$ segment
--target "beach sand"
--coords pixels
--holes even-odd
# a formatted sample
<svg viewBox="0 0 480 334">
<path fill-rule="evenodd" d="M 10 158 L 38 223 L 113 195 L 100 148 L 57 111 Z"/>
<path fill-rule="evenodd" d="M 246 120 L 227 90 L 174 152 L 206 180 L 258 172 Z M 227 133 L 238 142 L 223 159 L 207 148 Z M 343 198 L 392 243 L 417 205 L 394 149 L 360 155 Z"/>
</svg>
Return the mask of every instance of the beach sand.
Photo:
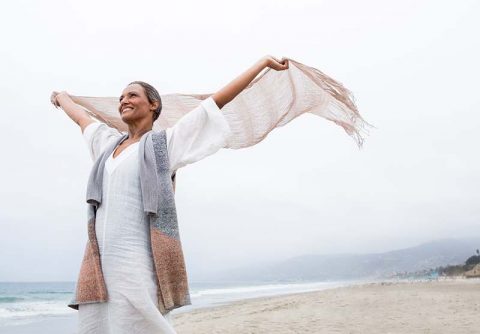
<svg viewBox="0 0 480 334">
<path fill-rule="evenodd" d="M 370 284 L 322 291 L 242 301 L 219 307 L 195 310 L 188 313 L 175 315 L 174 324 L 178 334 L 227 333 L 343 333 L 403 333 L 407 334 L 418 333 L 428 333 L 469 334 L 480 333 L 480 280 L 448 280 L 427 282 Z"/>
<path fill-rule="evenodd" d="M 375 283 L 320 291 L 245 300 L 222 306 L 200 309 L 173 315 L 174 326 L 179 334 L 250 333 L 326 333 L 407 334 L 426 333 L 471 334 L 480 333 L 480 280 L 460 280 L 402 283 Z M 46 333 L 53 334 L 76 333 L 76 315 L 67 317 L 47 320 L 27 325 L 0 328 L 0 334 L 11 334 Z"/>
</svg>

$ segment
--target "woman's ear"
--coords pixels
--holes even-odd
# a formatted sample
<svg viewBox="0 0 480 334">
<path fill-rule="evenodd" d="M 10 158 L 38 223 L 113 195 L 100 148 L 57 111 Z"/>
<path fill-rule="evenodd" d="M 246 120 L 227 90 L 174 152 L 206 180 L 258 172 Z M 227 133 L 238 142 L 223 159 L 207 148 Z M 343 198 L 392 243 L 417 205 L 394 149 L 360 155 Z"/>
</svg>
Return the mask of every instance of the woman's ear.
<svg viewBox="0 0 480 334">
<path fill-rule="evenodd" d="M 153 101 L 155 102 L 151 103 L 151 108 L 149 109 L 153 111 L 157 110 L 158 106 L 159 108 L 159 101 Z"/>
</svg>

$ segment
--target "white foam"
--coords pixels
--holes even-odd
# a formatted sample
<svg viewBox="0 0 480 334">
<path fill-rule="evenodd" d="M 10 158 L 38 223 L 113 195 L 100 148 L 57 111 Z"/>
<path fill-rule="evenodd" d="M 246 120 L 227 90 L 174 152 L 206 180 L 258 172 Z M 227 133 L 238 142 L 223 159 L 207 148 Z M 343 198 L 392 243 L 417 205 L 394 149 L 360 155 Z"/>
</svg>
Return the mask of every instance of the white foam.
<svg viewBox="0 0 480 334">
<path fill-rule="evenodd" d="M 241 286 L 221 288 L 201 289 L 197 291 L 193 290 L 192 297 L 195 298 L 199 298 L 203 296 L 225 295 L 248 294 L 256 294 L 275 293 L 282 292 L 286 293 L 306 291 L 331 288 L 344 285 L 347 283 L 335 282 L 319 282 L 317 283 L 303 283 L 273 284 L 269 284 L 250 286 Z"/>
<path fill-rule="evenodd" d="M 0 306 L 0 325 L 8 324 L 26 320 L 34 320 L 40 317 L 49 316 L 54 316 L 71 314 L 75 312 L 73 309 L 68 308 L 65 301 L 57 301 L 53 302 L 49 301 L 30 301 L 28 302 L 22 302 L 5 304 Z"/>
</svg>

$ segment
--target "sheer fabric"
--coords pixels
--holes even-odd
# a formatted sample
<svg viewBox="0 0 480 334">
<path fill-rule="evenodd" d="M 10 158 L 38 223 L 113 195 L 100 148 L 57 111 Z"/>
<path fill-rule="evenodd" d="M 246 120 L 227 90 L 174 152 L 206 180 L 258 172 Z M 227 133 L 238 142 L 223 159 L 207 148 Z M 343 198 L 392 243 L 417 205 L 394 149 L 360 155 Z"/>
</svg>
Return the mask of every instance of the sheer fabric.
<svg viewBox="0 0 480 334">
<path fill-rule="evenodd" d="M 227 148 L 238 149 L 254 145 L 263 139 L 275 128 L 286 124 L 295 118 L 305 113 L 310 113 L 324 118 L 342 127 L 355 141 L 358 145 L 362 145 L 369 125 L 360 115 L 354 102 L 353 94 L 340 83 L 316 69 L 289 59 L 289 69 L 282 71 L 276 71 L 269 68 L 252 81 L 242 92 L 229 103 L 221 109 L 226 119 L 232 132 L 226 145 Z M 171 127 L 183 116 L 213 94 L 167 94 L 161 96 L 163 108 L 160 116 L 154 125 L 154 129 L 161 129 Z M 119 130 L 126 130 L 126 125 L 122 122 L 118 112 L 118 97 L 85 97 L 75 96 L 74 101 L 82 106 L 95 118 Z"/>
</svg>

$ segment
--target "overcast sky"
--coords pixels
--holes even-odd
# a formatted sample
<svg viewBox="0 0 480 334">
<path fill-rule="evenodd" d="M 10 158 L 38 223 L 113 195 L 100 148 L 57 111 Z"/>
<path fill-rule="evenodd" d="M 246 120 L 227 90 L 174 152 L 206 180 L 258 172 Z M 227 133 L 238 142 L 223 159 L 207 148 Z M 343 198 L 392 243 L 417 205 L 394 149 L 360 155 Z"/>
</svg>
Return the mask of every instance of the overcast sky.
<svg viewBox="0 0 480 334">
<path fill-rule="evenodd" d="M 264 261 L 280 260 L 307 253 L 376 252 L 407 247 L 438 238 L 480 236 L 480 159 L 477 146 L 480 142 L 480 96 L 479 92 L 480 60 L 480 2 L 427 0 L 381 1 L 187 1 L 30 1 L 9 1 L 0 12 L 2 50 L 0 58 L 2 115 L 0 122 L 3 153 L 0 166 L 0 280 L 76 280 L 87 237 L 85 191 L 91 161 L 78 126 L 48 102 L 51 90 L 66 90 L 75 95 L 118 96 L 127 83 L 136 79 L 152 83 L 162 93 L 210 93 L 219 89 L 266 54 L 289 57 L 327 73 L 352 90 L 363 118 L 376 126 L 361 151 L 339 126 L 308 114 L 273 132 L 257 146 L 240 150 L 225 150 L 178 171 L 176 201 L 184 250 L 191 278 L 200 273 Z"/>
</svg>

